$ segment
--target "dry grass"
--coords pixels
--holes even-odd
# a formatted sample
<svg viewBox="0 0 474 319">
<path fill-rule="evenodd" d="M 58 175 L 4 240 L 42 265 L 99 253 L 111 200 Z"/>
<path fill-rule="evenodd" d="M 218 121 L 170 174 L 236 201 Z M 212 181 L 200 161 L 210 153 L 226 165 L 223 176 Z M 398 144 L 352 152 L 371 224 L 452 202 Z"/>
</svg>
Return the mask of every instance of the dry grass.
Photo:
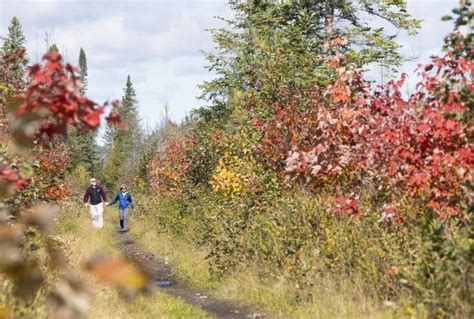
<svg viewBox="0 0 474 319">
<path fill-rule="evenodd" d="M 254 266 L 243 267 L 219 281 L 213 279 L 206 260 L 207 251 L 197 249 L 183 239 L 176 238 L 166 233 L 160 232 L 149 220 L 132 217 L 130 235 L 145 248 L 156 255 L 168 259 L 171 264 L 176 267 L 181 278 L 199 287 L 210 289 L 212 295 L 219 298 L 251 301 L 264 306 L 267 310 L 284 318 L 382 318 L 392 318 L 397 317 L 393 310 L 387 307 L 383 308 L 361 294 L 356 285 L 348 283 L 341 283 L 323 282 L 314 288 L 312 301 L 305 302 L 296 302 L 289 292 L 288 285 L 284 280 L 278 281 L 266 279 L 264 283 L 258 272 L 258 268 Z"/>
<path fill-rule="evenodd" d="M 111 255 L 119 254 L 118 248 L 112 234 L 116 222 L 116 209 L 107 209 L 105 213 L 105 227 L 101 230 L 94 230 L 89 222 L 87 209 L 72 205 L 64 205 L 57 226 L 57 233 L 64 241 L 67 248 L 71 266 L 75 273 L 80 277 L 92 296 L 88 318 L 207 318 L 207 314 L 199 308 L 184 303 L 161 292 L 157 292 L 149 296 L 140 296 L 129 302 L 124 301 L 115 290 L 100 283 L 89 273 L 83 267 L 85 261 L 97 252 L 104 252 Z"/>
</svg>

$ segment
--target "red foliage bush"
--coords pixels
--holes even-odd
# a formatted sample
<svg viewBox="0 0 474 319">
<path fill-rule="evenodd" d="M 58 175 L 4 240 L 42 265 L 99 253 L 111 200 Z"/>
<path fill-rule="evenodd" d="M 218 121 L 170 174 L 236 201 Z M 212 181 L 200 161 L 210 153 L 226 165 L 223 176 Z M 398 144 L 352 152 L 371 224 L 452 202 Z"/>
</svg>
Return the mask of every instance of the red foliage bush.
<svg viewBox="0 0 474 319">
<path fill-rule="evenodd" d="M 185 176 L 191 164 L 188 153 L 195 145 L 193 139 L 186 137 L 181 138 L 177 137 L 170 141 L 163 152 L 158 154 L 148 163 L 148 168 L 151 180 L 151 184 L 154 189 L 161 192 L 181 192 L 185 183 Z"/>
<path fill-rule="evenodd" d="M 415 197 L 428 207 L 436 209 L 441 216 L 456 214 L 467 197 L 466 187 L 472 184 L 472 169 L 474 165 L 474 146 L 469 140 L 472 135 L 472 99 L 474 87 L 472 80 L 474 65 L 472 58 L 472 43 L 460 33 L 453 33 L 446 40 L 447 53 L 442 57 L 433 58 L 433 62 L 425 67 L 416 93 L 405 99 L 400 91 L 406 76 L 397 81 L 392 81 L 372 94 L 369 83 L 363 80 L 361 72 L 354 68 L 340 55 L 330 58 L 328 64 L 338 71 L 338 79 L 326 88 L 312 87 L 305 92 L 295 92 L 283 87 L 278 101 L 271 106 L 274 111 L 273 117 L 265 123 L 255 123 L 262 135 L 262 142 L 258 150 L 271 161 L 277 170 L 304 178 L 309 184 L 318 185 L 330 183 L 343 187 L 349 185 L 363 187 L 367 177 L 387 192 L 395 194 L 403 193 Z M 358 211 L 357 203 L 344 197 L 338 197 L 338 211 L 354 214 Z"/>
<path fill-rule="evenodd" d="M 35 170 L 35 174 L 32 178 L 38 191 L 40 192 L 39 196 L 45 199 L 54 200 L 60 200 L 70 196 L 70 190 L 64 181 L 67 171 L 69 163 L 70 165 L 71 160 L 67 154 L 64 144 L 60 143 L 54 143 L 54 144 L 35 153 L 35 157 L 39 163 L 39 167 Z"/>
</svg>

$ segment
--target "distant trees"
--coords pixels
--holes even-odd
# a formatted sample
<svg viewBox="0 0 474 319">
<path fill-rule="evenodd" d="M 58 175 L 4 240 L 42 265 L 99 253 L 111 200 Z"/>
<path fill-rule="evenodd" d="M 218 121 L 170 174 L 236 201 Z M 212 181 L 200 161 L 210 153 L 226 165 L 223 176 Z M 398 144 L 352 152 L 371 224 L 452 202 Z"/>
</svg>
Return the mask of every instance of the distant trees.
<svg viewBox="0 0 474 319">
<path fill-rule="evenodd" d="M 105 138 L 106 149 L 108 153 L 107 156 L 104 169 L 104 178 L 108 186 L 114 186 L 123 181 L 123 179 L 133 172 L 140 160 L 140 154 L 142 146 L 143 133 L 140 127 L 140 120 L 137 108 L 136 92 L 133 86 L 130 76 L 128 76 L 124 90 L 124 94 L 122 98 L 122 107 L 118 110 L 127 128 L 126 130 L 119 130 L 109 127 L 107 128 Z"/>
<path fill-rule="evenodd" d="M 91 176 L 95 176 L 100 173 L 99 156 L 96 143 L 95 142 L 96 132 L 94 131 L 87 133 L 82 132 L 76 128 L 72 128 L 67 142 L 68 146 L 69 154 L 72 160 L 71 167 L 72 169 L 76 169 L 81 165 Z M 81 47 L 79 55 L 79 70 L 78 75 L 82 82 L 82 86 L 79 90 L 80 94 L 85 95 L 87 88 L 87 60 L 85 52 Z"/>
</svg>

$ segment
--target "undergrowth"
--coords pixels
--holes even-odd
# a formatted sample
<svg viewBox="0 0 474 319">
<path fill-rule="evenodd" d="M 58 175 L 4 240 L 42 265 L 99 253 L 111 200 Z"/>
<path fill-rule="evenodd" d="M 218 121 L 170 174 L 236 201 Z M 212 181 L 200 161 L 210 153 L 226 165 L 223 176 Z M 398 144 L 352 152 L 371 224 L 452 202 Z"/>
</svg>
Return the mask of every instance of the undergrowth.
<svg viewBox="0 0 474 319">
<path fill-rule="evenodd" d="M 167 197 L 155 198 L 139 197 L 131 233 L 141 244 L 174 264 L 183 278 L 198 286 L 210 289 L 220 296 L 250 300 L 262 304 L 275 313 L 302 318 L 371 317 L 429 317 L 435 312 L 441 317 L 465 317 L 472 309 L 469 299 L 472 294 L 472 247 L 472 234 L 469 227 L 461 227 L 453 221 L 443 223 L 406 203 L 406 214 L 422 220 L 414 228 L 402 224 L 392 224 L 371 215 L 360 218 L 343 217 L 327 213 L 324 200 L 302 196 L 298 198 L 279 198 L 260 210 L 246 211 L 245 203 L 231 204 L 221 201 L 213 194 L 203 191 L 186 198 Z M 424 219 L 418 216 L 423 213 Z"/>
</svg>

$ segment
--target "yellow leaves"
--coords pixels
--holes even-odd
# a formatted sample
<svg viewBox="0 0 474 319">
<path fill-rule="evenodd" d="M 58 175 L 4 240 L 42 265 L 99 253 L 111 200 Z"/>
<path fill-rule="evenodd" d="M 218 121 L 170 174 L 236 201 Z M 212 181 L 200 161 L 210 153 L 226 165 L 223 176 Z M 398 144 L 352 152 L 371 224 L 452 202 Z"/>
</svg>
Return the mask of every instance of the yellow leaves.
<svg viewBox="0 0 474 319">
<path fill-rule="evenodd" d="M 266 51 L 270 48 L 265 40 L 257 37 L 254 38 L 255 46 L 262 51 Z"/>
<path fill-rule="evenodd" d="M 128 298 L 131 298 L 139 292 L 148 290 L 148 281 L 145 275 L 134 265 L 130 263 L 122 256 L 114 258 L 110 258 L 100 255 L 91 259 L 86 265 L 89 270 L 96 275 L 100 281 L 107 283 L 115 288 L 124 296 Z"/>
<path fill-rule="evenodd" d="M 11 318 L 11 314 L 9 309 L 8 306 L 4 305 L 0 305 L 0 319 L 4 319 Z"/>
<path fill-rule="evenodd" d="M 234 197 L 238 195 L 245 194 L 249 189 L 249 181 L 256 176 L 251 169 L 253 161 L 247 159 L 245 160 L 236 156 L 232 156 L 227 152 L 225 152 L 223 158 L 220 159 L 212 177 L 210 183 L 214 192 L 220 192 L 227 197 Z"/>
<path fill-rule="evenodd" d="M 244 92 L 243 92 L 240 90 L 234 89 L 232 95 L 231 102 L 236 105 L 240 105 L 243 100 L 244 100 L 245 96 Z"/>
</svg>

